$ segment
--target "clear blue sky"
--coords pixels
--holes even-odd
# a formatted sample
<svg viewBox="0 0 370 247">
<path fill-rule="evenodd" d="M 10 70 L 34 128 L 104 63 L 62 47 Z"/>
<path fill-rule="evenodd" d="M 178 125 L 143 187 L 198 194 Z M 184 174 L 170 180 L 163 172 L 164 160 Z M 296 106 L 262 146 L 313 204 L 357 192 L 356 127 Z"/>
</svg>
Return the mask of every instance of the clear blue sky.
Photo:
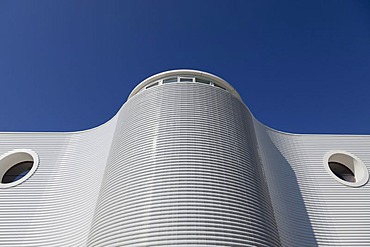
<svg viewBox="0 0 370 247">
<path fill-rule="evenodd" d="M 285 1 L 188 0 L 182 1 L 172 0 L 72 1 L 23 1 L 1 0 L 0 5 L 0 73 L 1 97 L 0 131 L 66 131 L 87 129 L 102 124 L 112 117 L 126 100 L 129 93 L 140 81 L 156 73 L 172 69 L 186 68 L 202 70 L 218 75 L 232 84 L 240 93 L 244 101 L 259 120 L 269 126 L 284 131 L 299 133 L 347 133 L 370 134 L 370 0 L 325 1 L 319 0 L 301 1 L 297 0 Z"/>
</svg>

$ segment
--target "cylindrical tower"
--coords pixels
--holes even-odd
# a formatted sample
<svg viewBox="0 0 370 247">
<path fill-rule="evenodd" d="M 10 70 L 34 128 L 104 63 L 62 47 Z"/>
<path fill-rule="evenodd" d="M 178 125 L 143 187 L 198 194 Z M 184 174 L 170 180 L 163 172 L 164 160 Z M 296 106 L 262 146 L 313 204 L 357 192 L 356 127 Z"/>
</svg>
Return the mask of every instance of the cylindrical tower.
<svg viewBox="0 0 370 247">
<path fill-rule="evenodd" d="M 176 70 L 159 74 L 146 79 L 135 88 L 120 111 L 101 191 L 88 242 L 89 246 L 199 246 L 280 246 L 278 234 L 268 191 L 258 155 L 257 144 L 251 114 L 241 100 L 237 92 L 225 81 L 211 74 L 190 70 Z"/>
</svg>

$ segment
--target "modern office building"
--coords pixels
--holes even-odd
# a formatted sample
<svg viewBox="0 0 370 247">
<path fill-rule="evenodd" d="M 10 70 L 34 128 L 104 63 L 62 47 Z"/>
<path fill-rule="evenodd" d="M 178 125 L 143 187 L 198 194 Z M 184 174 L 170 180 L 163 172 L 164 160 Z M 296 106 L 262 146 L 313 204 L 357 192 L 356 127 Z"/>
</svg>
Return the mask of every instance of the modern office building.
<svg viewBox="0 0 370 247">
<path fill-rule="evenodd" d="M 280 132 L 267 127 L 256 120 L 233 87 L 219 77 L 203 72 L 191 70 L 174 70 L 155 75 L 141 82 L 133 91 L 118 113 L 105 124 L 90 130 L 67 133 L 0 133 L 0 246 L 125 246 L 270 246 L 306 247 L 321 246 L 370 246 L 370 185 L 368 184 L 370 159 L 370 136 L 330 135 L 300 135 Z"/>
</svg>

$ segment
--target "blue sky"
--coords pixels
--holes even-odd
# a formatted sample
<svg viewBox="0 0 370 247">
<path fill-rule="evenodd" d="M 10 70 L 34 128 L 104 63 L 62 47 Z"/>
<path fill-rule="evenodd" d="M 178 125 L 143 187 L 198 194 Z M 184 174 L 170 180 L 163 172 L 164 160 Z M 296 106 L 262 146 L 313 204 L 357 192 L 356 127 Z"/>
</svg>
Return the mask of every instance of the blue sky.
<svg viewBox="0 0 370 247">
<path fill-rule="evenodd" d="M 266 125 L 280 130 L 297 133 L 323 133 L 370 134 L 370 1 L 324 1 L 320 0 L 302 1 L 259 0 L 255 1 L 178 0 L 72 1 L 4 1 L 0 2 L 0 74 L 1 96 L 0 131 L 69 131 L 86 129 L 100 125 L 112 117 L 126 100 L 129 93 L 140 81 L 152 75 L 166 70 L 184 68 L 203 70 L 222 77 L 236 88 L 255 116 Z"/>
</svg>

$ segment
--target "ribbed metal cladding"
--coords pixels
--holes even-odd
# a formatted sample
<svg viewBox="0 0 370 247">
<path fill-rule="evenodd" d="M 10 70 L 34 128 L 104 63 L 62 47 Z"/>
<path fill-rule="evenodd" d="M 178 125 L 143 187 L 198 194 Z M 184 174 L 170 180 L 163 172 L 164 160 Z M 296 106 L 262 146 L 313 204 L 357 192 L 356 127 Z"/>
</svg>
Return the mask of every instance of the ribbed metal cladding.
<svg viewBox="0 0 370 247">
<path fill-rule="evenodd" d="M 257 134 L 260 146 L 260 151 L 273 206 L 282 246 L 298 247 L 327 246 L 370 246 L 370 188 L 369 184 L 359 187 L 349 187 L 335 180 L 324 167 L 328 165 L 324 158 L 327 153 L 334 150 L 343 150 L 349 152 L 357 157 L 370 169 L 370 136 L 320 135 L 296 135 L 278 132 L 257 123 Z"/>
<path fill-rule="evenodd" d="M 280 246 L 279 238 L 267 186 L 258 156 L 254 130 L 251 116 L 243 103 L 223 89 L 197 83 L 174 83 L 154 87 L 140 92 L 129 100 L 120 111 L 106 170 L 88 242 L 88 246 L 166 246 L 170 245 L 183 246 Z"/>
<path fill-rule="evenodd" d="M 100 188 L 115 126 L 115 118 L 108 123 L 92 130 L 72 133 L 0 133 L 0 154 L 5 153 L 14 149 L 31 149 L 38 154 L 40 162 L 37 170 L 28 180 L 16 186 L 0 190 L 0 246 L 12 246 L 16 247 L 25 246 L 39 247 L 43 246 L 54 247 L 67 246 L 86 246 Z"/>
<path fill-rule="evenodd" d="M 148 78 L 137 86 L 117 115 L 103 125 L 87 131 L 64 133 L 0 133 L 0 155 L 16 149 L 28 149 L 37 154 L 40 161 L 36 172 L 27 180 L 14 187 L 0 189 L 0 246 L 84 246 L 99 247 L 123 246 L 127 247 L 142 246 L 270 246 L 304 247 L 323 246 L 370 246 L 370 187 L 369 182 L 360 187 L 352 187 L 331 174 L 325 157 L 340 150 L 354 156 L 370 170 L 370 136 L 316 135 L 300 135 L 278 132 L 260 123 L 252 116 L 236 91 L 226 82 L 220 78 L 201 71 L 178 70 L 161 73 Z M 178 78 L 170 83 L 163 83 L 168 79 Z"/>
</svg>

